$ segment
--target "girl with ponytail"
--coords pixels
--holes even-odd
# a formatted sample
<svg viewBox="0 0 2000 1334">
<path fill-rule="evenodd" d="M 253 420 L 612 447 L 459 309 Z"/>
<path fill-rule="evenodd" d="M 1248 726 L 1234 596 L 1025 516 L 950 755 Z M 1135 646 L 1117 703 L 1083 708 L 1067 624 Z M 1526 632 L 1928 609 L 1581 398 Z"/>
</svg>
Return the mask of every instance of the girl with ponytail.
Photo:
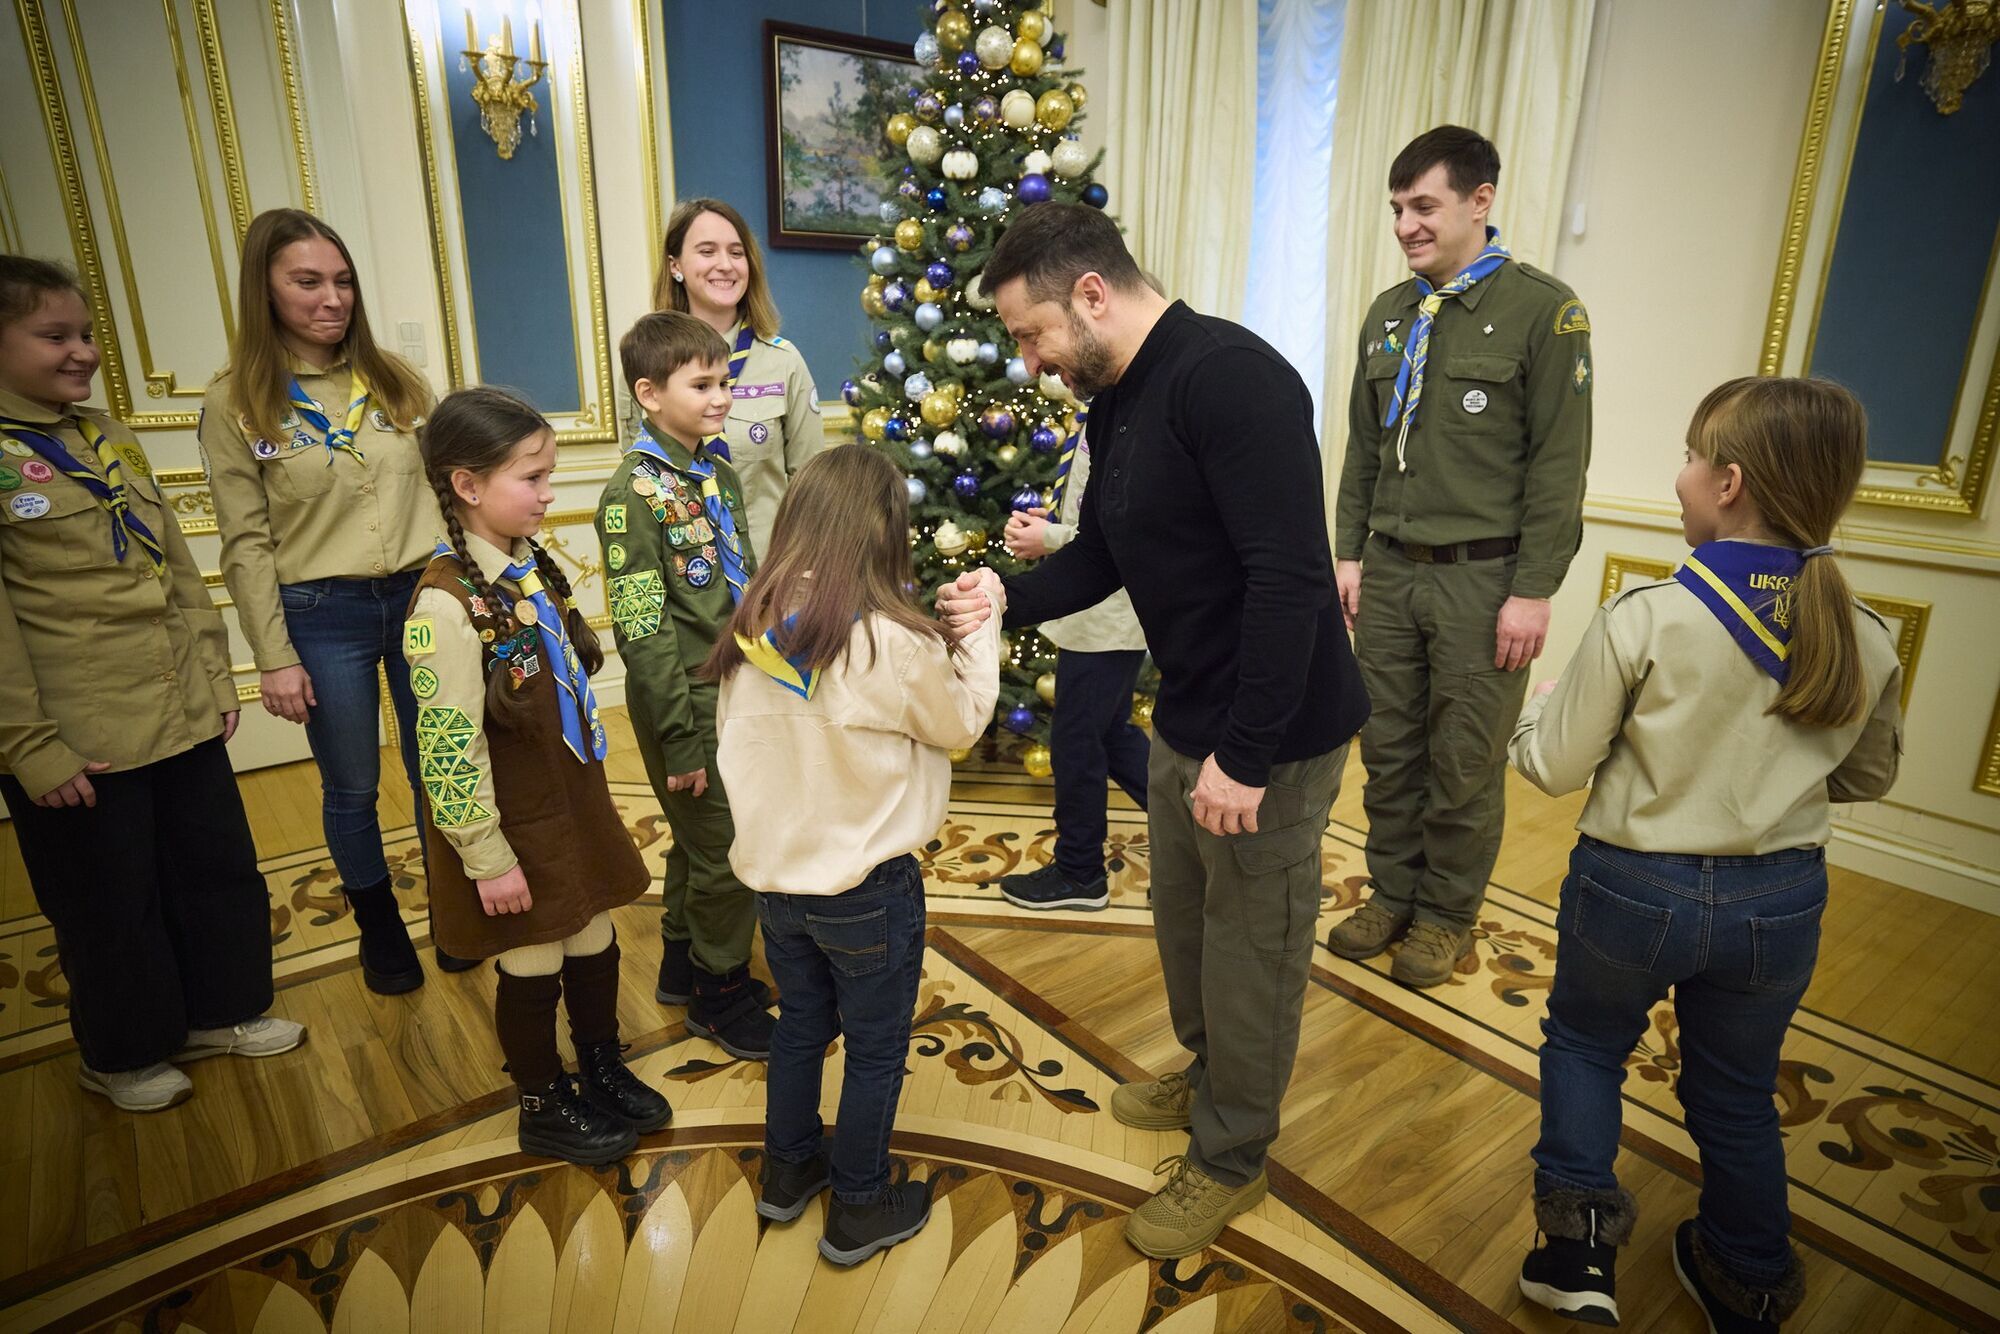
<svg viewBox="0 0 2000 1334">
<path fill-rule="evenodd" d="M 1578 1320 L 1617 1324 L 1612 1266 L 1635 1221 L 1636 1204 L 1614 1175 L 1624 1063 L 1671 987 L 1683 1063 L 1677 1089 L 1705 1174 L 1697 1216 L 1679 1224 L 1672 1249 L 1676 1272 L 1715 1330 L 1774 1330 L 1803 1300 L 1802 1272 L 1790 1245 L 1785 1154 L 1773 1100 L 1781 1042 L 1812 977 L 1828 886 L 1825 859 L 1830 803 L 1876 800 L 1893 784 L 1900 756 L 1902 674 L 1892 633 L 1849 589 L 1831 549 L 1834 528 L 1858 488 L 1867 453 L 1865 411 L 1850 392 L 1822 379 L 1742 378 L 1718 386 L 1695 409 L 1677 489 L 1690 556 L 1670 578 L 1626 590 L 1600 610 L 1568 666 L 1529 701 L 1510 743 L 1515 768 L 1552 796 L 1591 785 L 1556 920 L 1560 939 L 1541 1056 L 1542 1133 L 1533 1155 L 1536 1223 L 1545 1240 L 1524 1262 L 1519 1285 L 1528 1298 Z"/>
<path fill-rule="evenodd" d="M 595 1166 L 620 1158 L 672 1116 L 666 1099 L 634 1077 L 622 1062 L 616 1012 L 619 955 L 609 911 L 640 896 L 650 879 L 609 795 L 603 762 L 608 745 L 589 680 L 604 662 L 598 640 L 571 603 L 571 588 L 559 566 L 533 539 L 554 496 L 555 437 L 548 423 L 528 404 L 503 390 L 482 387 L 457 391 L 440 402 L 421 436 L 425 475 L 440 504 L 447 534 L 418 583 L 402 633 L 410 690 L 419 702 L 416 733 L 426 804 L 433 924 L 439 945 L 456 957 L 497 959 L 496 1027 L 520 1100 L 519 1144 L 524 1152 Z M 565 1000 L 579 1071 L 567 1074 L 556 1043 L 555 1010 Z"/>
</svg>

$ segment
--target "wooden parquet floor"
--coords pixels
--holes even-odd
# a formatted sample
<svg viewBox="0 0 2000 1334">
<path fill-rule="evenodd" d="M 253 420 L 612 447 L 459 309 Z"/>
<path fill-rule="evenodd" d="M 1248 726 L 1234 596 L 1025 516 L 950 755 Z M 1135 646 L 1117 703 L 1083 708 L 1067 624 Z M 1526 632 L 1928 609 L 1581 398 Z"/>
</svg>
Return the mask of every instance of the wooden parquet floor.
<svg viewBox="0 0 2000 1334">
<path fill-rule="evenodd" d="M 1125 1130 L 1104 1111 L 1115 1083 L 1179 1067 L 1150 936 L 1144 818 L 1113 794 L 1113 906 L 1101 913 L 1024 914 L 983 883 L 1049 854 L 1048 784 L 977 763 L 961 769 L 948 822 L 927 856 L 929 946 L 896 1142 L 898 1170 L 933 1179 L 940 1205 L 920 1239 L 847 1273 L 817 1261 L 815 1213 L 790 1226 L 761 1225 L 752 1211 L 764 1072 L 682 1032 L 679 1011 L 652 1001 L 656 905 L 643 901 L 617 914 L 627 964 L 619 1010 L 636 1068 L 668 1091 L 677 1116 L 625 1163 L 593 1172 L 520 1156 L 491 1020 L 491 971 L 438 976 L 406 998 L 367 993 L 318 827 L 316 779 L 308 765 L 258 772 L 241 780 L 271 888 L 279 1013 L 309 1024 L 311 1041 L 287 1057 L 194 1065 L 197 1097 L 166 1114 L 126 1117 L 78 1089 L 59 970 L 10 838 L 0 824 L 0 1329 L 1073 1330 L 1555 1329 L 1562 1323 L 1518 1298 L 1513 1277 L 1533 1234 L 1527 1151 L 1538 1129 L 1537 1027 L 1553 961 L 1555 901 L 1576 808 L 1518 786 L 1475 953 L 1445 987 L 1419 994 L 1389 982 L 1384 959 L 1357 966 L 1319 950 L 1268 1199 L 1200 1257 L 1162 1267 L 1125 1248 L 1117 1230 L 1183 1136 Z M 1781 1098 L 1797 1237 L 1812 1293 L 1792 1329 L 2000 1329 L 2000 969 L 2000 919 L 1838 871 L 1818 973 L 1786 1047 Z M 1641 1201 L 1641 1223 L 1618 1276 L 1625 1329 L 1700 1330 L 1666 1259 L 1672 1227 L 1693 1209 L 1700 1175 L 1672 1093 L 1675 1032 L 1665 1011 L 1628 1066 L 1621 1177 Z M 1350 770 L 1323 846 L 1323 931 L 1360 901 L 1359 765 Z M 613 791 L 657 876 L 667 834 L 614 710 Z M 381 808 L 393 866 L 422 903 L 411 812 L 390 765 Z M 828 1065 L 828 1116 L 838 1092 L 838 1062 Z"/>
</svg>

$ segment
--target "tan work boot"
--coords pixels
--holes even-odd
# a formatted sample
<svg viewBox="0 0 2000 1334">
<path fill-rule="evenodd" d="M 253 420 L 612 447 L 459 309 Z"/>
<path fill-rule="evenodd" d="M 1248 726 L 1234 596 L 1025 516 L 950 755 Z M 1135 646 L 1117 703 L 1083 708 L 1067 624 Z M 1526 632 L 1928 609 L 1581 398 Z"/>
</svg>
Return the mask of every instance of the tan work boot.
<svg viewBox="0 0 2000 1334">
<path fill-rule="evenodd" d="M 1138 1208 L 1125 1223 L 1125 1238 L 1135 1249 L 1154 1259 L 1171 1259 L 1193 1254 L 1213 1243 L 1236 1216 L 1255 1206 L 1268 1192 L 1268 1176 L 1263 1172 L 1244 1186 L 1232 1187 L 1213 1179 L 1181 1155 L 1161 1161 L 1154 1173 L 1171 1172 L 1167 1184 Z"/>
<path fill-rule="evenodd" d="M 1113 1092 L 1110 1107 L 1115 1120 L 1129 1127 L 1148 1130 L 1166 1130 L 1185 1129 L 1190 1126 L 1192 1091 L 1185 1072 L 1173 1072 L 1157 1080 L 1119 1085 Z"/>
<path fill-rule="evenodd" d="M 1373 896 L 1358 910 L 1331 930 L 1328 940 L 1328 948 L 1343 958 L 1361 960 L 1379 955 L 1404 934 L 1411 924 L 1414 910 L 1391 907 L 1377 895 Z"/>
<path fill-rule="evenodd" d="M 1458 962 L 1469 955 L 1474 945 L 1470 931 L 1431 922 L 1416 922 L 1410 929 L 1391 966 L 1391 978 L 1413 987 L 1431 987 L 1441 984 L 1451 977 Z"/>
</svg>

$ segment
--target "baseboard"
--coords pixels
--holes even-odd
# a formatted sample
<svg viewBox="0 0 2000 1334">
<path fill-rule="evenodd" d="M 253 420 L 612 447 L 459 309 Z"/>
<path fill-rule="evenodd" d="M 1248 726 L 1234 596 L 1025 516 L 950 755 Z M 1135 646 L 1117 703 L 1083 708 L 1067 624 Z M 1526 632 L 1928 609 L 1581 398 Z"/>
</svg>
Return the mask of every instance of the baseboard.
<svg viewBox="0 0 2000 1334">
<path fill-rule="evenodd" d="M 1836 820 L 1828 848 L 1829 863 L 1948 901 L 2000 916 L 2000 871 L 1951 858 Z"/>
</svg>

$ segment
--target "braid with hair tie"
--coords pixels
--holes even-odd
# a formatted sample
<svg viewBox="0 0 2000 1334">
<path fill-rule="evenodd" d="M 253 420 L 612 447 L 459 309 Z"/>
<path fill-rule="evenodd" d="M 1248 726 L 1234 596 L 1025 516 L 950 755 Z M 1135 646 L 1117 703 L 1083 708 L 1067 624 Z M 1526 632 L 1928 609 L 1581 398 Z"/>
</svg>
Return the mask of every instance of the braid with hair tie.
<svg viewBox="0 0 2000 1334">
<path fill-rule="evenodd" d="M 446 487 L 433 482 L 433 488 L 439 500 L 448 536 L 455 555 L 464 568 L 465 578 L 472 584 L 477 595 L 490 607 L 498 607 L 499 603 L 482 569 L 469 553 L 462 525 L 455 506 L 455 497 Z"/>
</svg>

